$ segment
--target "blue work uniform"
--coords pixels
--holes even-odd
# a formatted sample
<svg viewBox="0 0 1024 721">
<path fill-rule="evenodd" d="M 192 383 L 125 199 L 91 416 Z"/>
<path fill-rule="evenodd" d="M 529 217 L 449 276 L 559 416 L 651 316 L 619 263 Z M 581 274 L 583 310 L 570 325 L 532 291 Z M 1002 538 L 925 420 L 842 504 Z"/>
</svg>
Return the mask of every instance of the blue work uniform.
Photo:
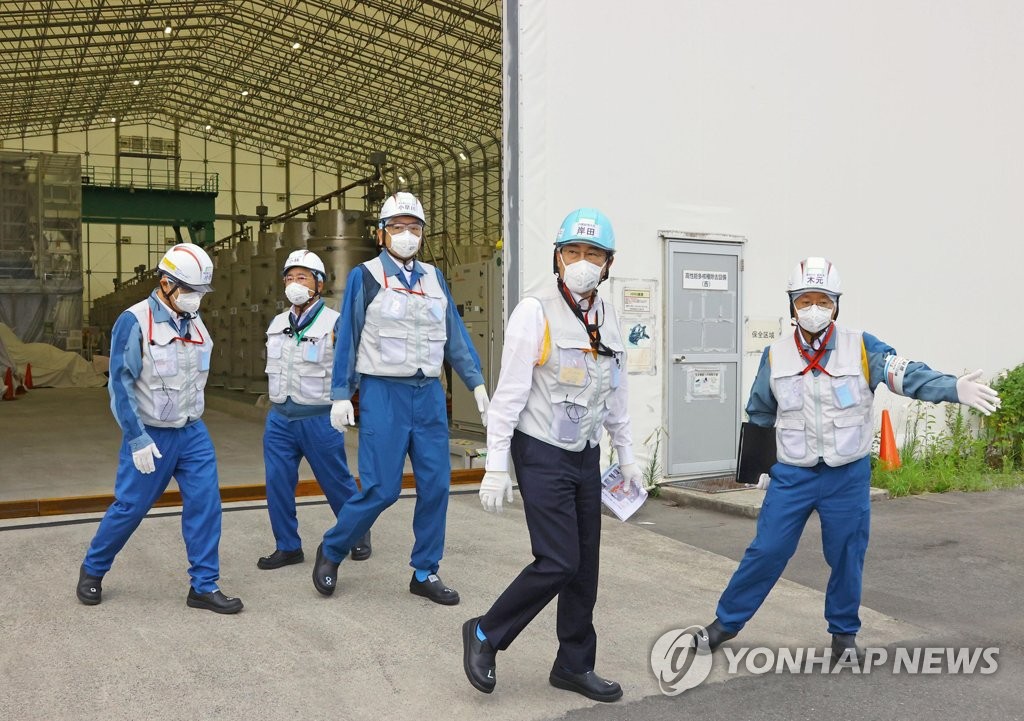
<svg viewBox="0 0 1024 721">
<path fill-rule="evenodd" d="M 306 457 L 335 516 L 358 488 L 348 466 L 343 436 L 330 425 L 330 394 L 333 363 L 334 332 L 339 314 L 319 300 L 297 318 L 291 310 L 277 316 L 268 328 L 267 361 L 271 407 L 266 419 L 263 445 L 268 511 L 277 549 L 286 552 L 299 550 L 302 546 L 298 530 L 295 495 L 301 458 Z"/>
<path fill-rule="evenodd" d="M 218 590 L 219 566 L 218 548 L 221 532 L 221 503 L 215 454 L 206 426 L 200 419 L 204 406 L 204 390 L 213 342 L 198 315 L 192 319 L 175 317 L 157 298 L 156 292 L 120 315 L 112 330 L 109 386 L 111 409 L 123 435 L 114 490 L 115 500 L 107 510 L 88 549 L 83 565 L 89 576 L 103 577 L 125 544 L 174 476 L 182 494 L 182 533 L 187 551 L 192 588 L 200 595 Z M 155 472 L 146 475 L 136 469 L 132 454 L 154 442 L 163 457 L 154 458 Z"/>
<path fill-rule="evenodd" d="M 349 275 L 337 329 L 331 399 L 348 400 L 359 390 L 359 475 L 361 489 L 344 504 L 335 524 L 323 537 L 323 556 L 338 564 L 372 526 L 379 514 L 399 498 L 406 454 L 410 457 L 415 475 L 417 496 L 413 524 L 415 540 L 410 565 L 419 572 L 437 573 L 443 551 L 451 468 L 445 391 L 439 379 L 442 361 L 447 361 L 470 389 L 484 383 L 478 356 L 439 269 L 415 260 L 407 276 L 384 250 L 378 257 L 354 268 Z"/>
<path fill-rule="evenodd" d="M 756 535 L 718 602 L 717 617 L 725 631 L 738 632 L 760 607 L 792 556 L 811 511 L 817 511 L 821 522 L 823 554 L 831 570 L 826 592 L 824 613 L 830 634 L 857 634 L 861 625 L 859 615 L 864 561 L 869 538 L 870 500 L 870 426 L 865 444 L 853 434 L 849 443 L 843 434 L 856 428 L 852 424 L 834 423 L 835 440 L 822 444 L 811 428 L 806 428 L 807 443 L 786 438 L 801 422 L 780 410 L 779 399 L 773 389 L 772 357 L 796 347 L 794 337 L 786 335 L 764 351 L 746 409 L 751 422 L 762 427 L 775 426 L 781 456 L 791 452 L 795 459 L 810 448 L 808 462 L 776 462 L 770 469 L 771 480 L 758 519 Z M 956 377 L 938 372 L 919 362 L 904 363 L 898 382 L 888 373 L 897 357 L 894 349 L 870 334 L 833 328 L 841 331 L 830 334 L 819 364 L 801 374 L 813 378 L 802 382 L 807 386 L 827 382 L 839 408 L 855 408 L 866 401 L 867 419 L 870 424 L 870 402 L 879 383 L 908 397 L 929 402 L 957 402 Z M 867 396 L 860 400 L 856 387 L 830 366 L 838 344 L 853 333 L 860 336 L 853 371 Z M 792 402 L 796 415 L 812 407 L 798 392 L 796 398 L 784 398 L 783 404 Z M 854 459 L 834 466 L 813 452 L 816 447 L 831 459 L 845 453 Z M 818 350 L 807 345 L 801 333 L 796 333 L 806 358 Z M 797 423 L 783 422 L 784 417 Z"/>
</svg>

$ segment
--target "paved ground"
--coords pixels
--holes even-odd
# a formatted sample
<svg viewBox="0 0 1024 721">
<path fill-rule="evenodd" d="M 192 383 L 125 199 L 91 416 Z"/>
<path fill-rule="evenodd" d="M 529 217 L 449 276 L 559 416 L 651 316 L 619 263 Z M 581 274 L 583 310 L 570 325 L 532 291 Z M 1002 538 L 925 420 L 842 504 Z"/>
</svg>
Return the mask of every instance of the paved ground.
<svg viewBox="0 0 1024 721">
<path fill-rule="evenodd" d="M 879 673 L 857 676 L 844 672 L 836 676 L 763 675 L 734 678 L 723 684 L 707 684 L 673 698 L 651 697 L 614 708 L 600 708 L 567 714 L 564 719 L 638 719 L 666 721 L 693 714 L 703 719 L 743 720 L 848 719 L 959 721 L 966 719 L 1024 719 L 1024 613 L 1020 612 L 1024 601 L 1024 489 L 974 494 L 951 493 L 874 502 L 872 534 L 865 574 L 864 604 L 922 629 L 922 636 L 911 645 L 950 647 L 999 646 L 999 670 L 991 676 L 918 675 L 913 676 Z M 668 506 L 654 499 L 630 521 L 654 532 L 738 560 L 754 532 L 755 520 L 706 511 Z M 820 532 L 814 516 L 784 578 L 823 592 L 828 571 L 820 552 Z M 759 633 L 750 628 L 728 645 L 769 645 Z M 821 645 L 827 642 L 823 620 L 817 620 L 809 630 Z M 715 616 L 713 600 L 702 617 L 686 621 L 707 623 Z M 864 637 L 870 638 L 873 630 L 865 619 Z"/>
</svg>

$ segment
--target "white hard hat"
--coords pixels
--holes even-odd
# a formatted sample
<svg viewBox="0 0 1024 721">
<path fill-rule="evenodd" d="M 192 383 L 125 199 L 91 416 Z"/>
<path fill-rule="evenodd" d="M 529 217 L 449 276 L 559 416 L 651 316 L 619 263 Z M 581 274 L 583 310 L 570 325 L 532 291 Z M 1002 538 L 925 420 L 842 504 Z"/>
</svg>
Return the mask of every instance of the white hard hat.
<svg viewBox="0 0 1024 721">
<path fill-rule="evenodd" d="M 299 249 L 291 252 L 285 261 L 282 270 L 282 275 L 286 274 L 291 267 L 302 267 L 318 273 L 321 280 L 325 278 L 326 274 L 324 264 L 320 258 L 313 252 L 303 249 Z"/>
<path fill-rule="evenodd" d="M 808 257 L 797 264 L 791 273 L 787 288 L 787 292 L 792 300 L 805 292 L 816 291 L 825 293 L 837 299 L 841 294 L 841 282 L 839 272 L 832 263 L 823 257 Z"/>
<path fill-rule="evenodd" d="M 398 192 L 388 197 L 381 208 L 380 217 L 380 226 L 383 227 L 386 221 L 392 217 L 406 215 L 415 217 L 425 224 L 426 220 L 422 204 L 411 192 Z"/>
<path fill-rule="evenodd" d="M 194 290 L 206 293 L 212 291 L 211 284 L 213 273 L 213 263 L 206 251 L 194 244 L 187 243 L 176 245 L 169 249 L 158 264 L 157 268 L 161 273 L 170 277 L 177 282 Z"/>
</svg>

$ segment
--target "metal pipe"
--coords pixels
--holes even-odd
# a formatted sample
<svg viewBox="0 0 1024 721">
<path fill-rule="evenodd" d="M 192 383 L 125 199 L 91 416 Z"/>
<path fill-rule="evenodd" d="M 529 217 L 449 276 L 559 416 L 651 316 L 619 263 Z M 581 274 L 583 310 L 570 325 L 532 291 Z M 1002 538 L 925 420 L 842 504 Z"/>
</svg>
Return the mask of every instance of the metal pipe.
<svg viewBox="0 0 1024 721">
<path fill-rule="evenodd" d="M 260 229 L 265 231 L 269 230 L 270 226 L 277 222 L 281 222 L 297 215 L 309 209 L 340 195 L 354 188 L 372 183 L 376 179 L 376 175 L 371 175 L 323 195 L 297 207 L 290 209 L 283 213 L 273 217 L 264 219 L 260 225 Z"/>
</svg>

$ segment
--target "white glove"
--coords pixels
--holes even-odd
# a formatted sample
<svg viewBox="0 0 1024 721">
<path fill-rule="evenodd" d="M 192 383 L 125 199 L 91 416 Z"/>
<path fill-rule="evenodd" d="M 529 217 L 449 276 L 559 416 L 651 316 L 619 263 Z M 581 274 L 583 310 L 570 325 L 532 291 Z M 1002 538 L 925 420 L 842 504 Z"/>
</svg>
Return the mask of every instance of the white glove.
<svg viewBox="0 0 1024 721">
<path fill-rule="evenodd" d="M 624 491 L 628 492 L 630 484 L 634 484 L 639 489 L 644 489 L 644 481 L 642 473 L 638 464 L 634 462 L 626 464 L 620 466 L 620 471 L 622 476 L 622 480 L 621 484 Z"/>
<path fill-rule="evenodd" d="M 487 427 L 487 413 L 489 405 L 489 400 L 485 386 L 481 384 L 474 388 L 473 391 L 474 396 L 481 418 L 483 426 Z"/>
<path fill-rule="evenodd" d="M 770 475 L 766 473 L 761 473 L 755 488 L 762 490 L 767 490 L 768 486 L 770 485 L 771 479 Z"/>
<path fill-rule="evenodd" d="M 984 372 L 980 369 L 960 377 L 955 384 L 959 402 L 975 409 L 987 416 L 996 411 L 1001 406 L 1001 401 L 996 391 L 987 385 L 976 381 Z"/>
<path fill-rule="evenodd" d="M 503 511 L 502 501 L 513 503 L 513 491 L 511 478 L 509 473 L 504 471 L 489 471 L 484 474 L 480 487 L 479 494 L 482 505 L 486 511 L 499 513 Z"/>
<path fill-rule="evenodd" d="M 132 454 L 135 467 L 143 474 L 149 474 L 155 472 L 155 458 L 162 458 L 162 455 L 155 443 L 151 443 Z"/>
<path fill-rule="evenodd" d="M 344 433 L 347 426 L 351 426 L 355 424 L 354 415 L 354 408 L 351 400 L 338 400 L 333 402 L 330 415 L 331 426 L 340 433 Z"/>
</svg>

